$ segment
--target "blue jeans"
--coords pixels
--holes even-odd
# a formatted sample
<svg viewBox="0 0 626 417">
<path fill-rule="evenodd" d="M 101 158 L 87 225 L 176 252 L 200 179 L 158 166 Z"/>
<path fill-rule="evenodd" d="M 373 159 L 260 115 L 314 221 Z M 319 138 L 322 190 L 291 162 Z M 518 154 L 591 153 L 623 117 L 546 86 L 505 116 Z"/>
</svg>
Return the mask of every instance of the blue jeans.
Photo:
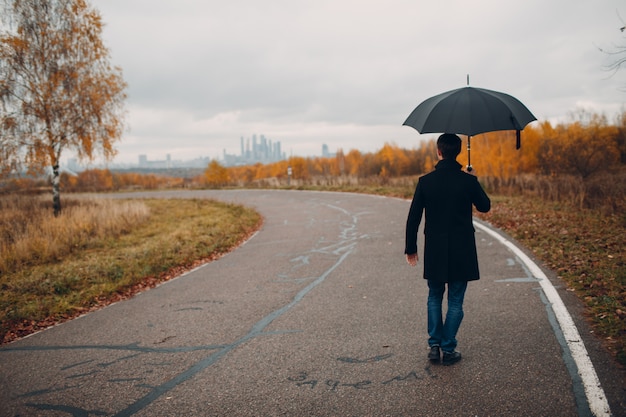
<svg viewBox="0 0 626 417">
<path fill-rule="evenodd" d="M 443 321 L 442 310 L 442 302 L 446 284 L 428 280 L 429 293 L 427 302 L 428 310 L 428 330 L 429 338 L 428 342 L 431 347 L 437 345 L 445 352 L 450 352 L 454 351 L 457 345 L 456 335 L 464 315 L 463 310 L 463 302 L 467 286 L 467 282 L 448 282 L 448 307 L 445 322 Z"/>
</svg>

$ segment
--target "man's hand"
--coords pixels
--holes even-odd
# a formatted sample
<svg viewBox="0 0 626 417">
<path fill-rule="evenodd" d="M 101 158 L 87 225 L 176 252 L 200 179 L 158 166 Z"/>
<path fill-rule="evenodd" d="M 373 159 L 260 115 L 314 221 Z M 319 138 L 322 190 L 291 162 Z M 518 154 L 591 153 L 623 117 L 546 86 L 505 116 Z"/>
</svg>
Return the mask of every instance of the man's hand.
<svg viewBox="0 0 626 417">
<path fill-rule="evenodd" d="M 414 254 L 407 254 L 406 257 L 407 263 L 411 266 L 416 266 L 417 264 L 418 258 L 418 254 L 416 253 Z"/>
</svg>

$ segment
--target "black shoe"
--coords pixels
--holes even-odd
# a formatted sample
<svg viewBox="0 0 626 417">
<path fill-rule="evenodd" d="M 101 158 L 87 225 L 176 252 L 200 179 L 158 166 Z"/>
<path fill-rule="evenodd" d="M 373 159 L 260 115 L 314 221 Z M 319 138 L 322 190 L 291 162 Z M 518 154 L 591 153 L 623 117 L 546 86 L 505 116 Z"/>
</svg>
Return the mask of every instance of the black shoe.
<svg viewBox="0 0 626 417">
<path fill-rule="evenodd" d="M 437 364 L 440 360 L 440 348 L 438 345 L 430 346 L 430 350 L 428 354 L 428 359 L 432 362 L 437 362 Z"/>
<path fill-rule="evenodd" d="M 451 352 L 445 352 L 444 350 L 443 355 L 442 364 L 445 365 L 451 365 L 461 360 L 462 357 L 460 352 L 455 351 Z"/>
</svg>

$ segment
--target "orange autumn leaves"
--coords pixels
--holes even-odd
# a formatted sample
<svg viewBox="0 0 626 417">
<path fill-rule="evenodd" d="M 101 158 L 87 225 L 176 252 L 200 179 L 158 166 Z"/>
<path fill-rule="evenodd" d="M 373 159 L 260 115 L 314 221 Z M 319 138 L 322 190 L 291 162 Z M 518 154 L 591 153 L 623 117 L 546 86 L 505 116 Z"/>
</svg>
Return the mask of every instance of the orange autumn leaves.
<svg viewBox="0 0 626 417">
<path fill-rule="evenodd" d="M 0 114 L 0 175 L 6 176 L 26 170 L 32 173 L 42 173 L 47 166 L 52 169 L 53 204 L 55 215 L 60 213 L 59 167 L 63 155 L 72 151 L 81 159 L 91 161 L 98 152 L 107 160 L 117 154 L 113 144 L 121 138 L 124 127 L 124 106 L 126 84 L 122 77 L 121 69 L 110 65 L 108 51 L 101 38 L 103 24 L 99 13 L 84 0 L 52 0 L 44 2 L 32 0 L 19 0 L 8 3 L 0 16 L 0 101 L 3 110 Z"/>
<path fill-rule="evenodd" d="M 522 146 L 520 150 L 515 149 L 515 132 L 494 132 L 478 136 L 471 139 L 472 164 L 479 175 L 489 176 L 506 180 L 516 175 L 527 173 L 553 175 L 569 174 L 585 179 L 598 172 L 623 164 L 626 129 L 623 116 L 620 120 L 622 125 L 610 125 L 604 116 L 592 115 L 588 121 L 578 121 L 568 124 L 560 124 L 554 127 L 547 121 L 527 128 L 522 132 Z M 459 161 L 464 164 L 467 160 L 467 153 L 462 151 Z"/>
<path fill-rule="evenodd" d="M 520 150 L 515 149 L 516 137 L 514 131 L 493 132 L 471 137 L 471 163 L 477 175 L 507 180 L 522 174 L 571 175 L 585 179 L 596 173 L 623 165 L 626 161 L 626 113 L 620 115 L 615 123 L 609 123 L 605 116 L 580 112 L 575 121 L 554 126 L 549 122 L 534 123 L 523 130 Z M 376 176 L 385 178 L 420 175 L 432 170 L 437 163 L 436 150 L 436 134 L 431 139 L 421 142 L 418 147 L 408 150 L 388 142 L 376 153 L 363 153 L 357 150 L 351 150 L 346 154 L 340 149 L 333 158 L 314 157 L 310 158 L 296 157 L 266 165 L 259 164 L 247 166 L 223 168 L 215 160 L 205 173 L 206 181 L 213 186 L 248 184 L 269 178 L 284 179 L 288 177 L 288 167 L 292 168 L 292 179 L 305 181 L 317 177 L 350 176 L 360 178 Z M 462 135 L 463 145 L 458 161 L 467 166 L 467 138 Z"/>
</svg>

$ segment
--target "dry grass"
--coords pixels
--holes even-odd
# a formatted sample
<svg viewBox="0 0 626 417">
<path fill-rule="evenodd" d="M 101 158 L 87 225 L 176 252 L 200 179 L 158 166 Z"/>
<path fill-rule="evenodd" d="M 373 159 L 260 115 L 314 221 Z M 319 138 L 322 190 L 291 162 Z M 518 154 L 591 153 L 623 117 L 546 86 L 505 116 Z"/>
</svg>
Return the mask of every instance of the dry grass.
<svg viewBox="0 0 626 417">
<path fill-rule="evenodd" d="M 148 207 L 141 201 L 115 201 L 99 199 L 70 199 L 64 202 L 65 208 L 60 216 L 54 217 L 50 202 L 39 197 L 7 196 L 0 199 L 0 276 L 28 267 L 55 262 L 76 251 L 89 248 L 101 243 L 105 238 L 116 238 L 146 221 L 150 215 Z"/>
<path fill-rule="evenodd" d="M 537 198 L 542 201 L 565 203 L 578 210 L 583 210 L 587 209 L 598 210 L 607 215 L 626 213 L 626 168 L 612 172 L 604 172 L 591 177 L 584 181 L 574 176 L 564 175 L 556 176 L 525 174 L 505 180 L 492 177 L 480 178 L 486 189 L 497 195 L 518 196 L 526 196 Z"/>
<path fill-rule="evenodd" d="M 55 219 L 48 204 L 34 201 L 13 201 L 30 214 L 26 215 L 18 210 L 8 210 L 1 231 L 3 237 L 2 264 L 6 265 L 0 272 L 0 342 L 4 343 L 59 321 L 69 319 L 92 309 L 132 295 L 138 291 L 179 274 L 183 271 L 229 251 L 260 226 L 261 218 L 256 212 L 240 206 L 205 200 L 174 200 L 108 201 L 92 200 L 67 203 L 63 215 Z M 11 206 L 9 201 L 3 198 L 4 208 Z M 47 221 L 57 226 L 44 225 Z"/>
</svg>

